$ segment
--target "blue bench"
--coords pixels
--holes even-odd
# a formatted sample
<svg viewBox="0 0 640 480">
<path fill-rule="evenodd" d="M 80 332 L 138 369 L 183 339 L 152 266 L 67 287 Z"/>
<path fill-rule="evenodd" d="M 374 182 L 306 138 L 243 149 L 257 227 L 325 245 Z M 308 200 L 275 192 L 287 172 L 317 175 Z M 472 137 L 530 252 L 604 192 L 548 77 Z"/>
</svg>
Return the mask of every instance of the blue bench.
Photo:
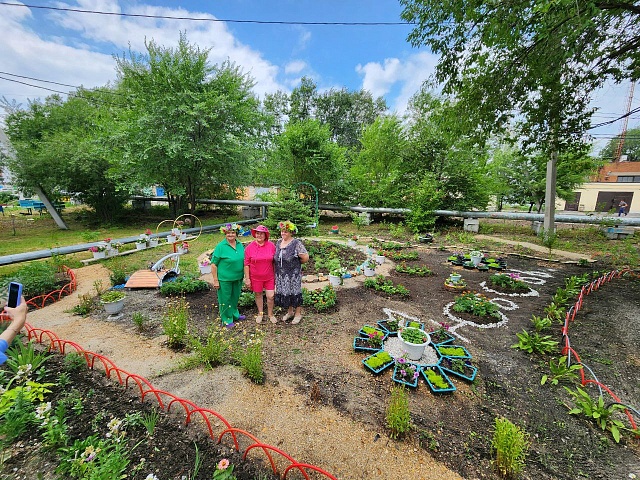
<svg viewBox="0 0 640 480">
<path fill-rule="evenodd" d="M 46 206 L 43 202 L 34 200 L 19 200 L 19 206 L 27 210 L 27 212 L 22 214 L 32 215 L 34 209 L 38 211 L 41 216 L 44 210 L 46 210 Z"/>
</svg>

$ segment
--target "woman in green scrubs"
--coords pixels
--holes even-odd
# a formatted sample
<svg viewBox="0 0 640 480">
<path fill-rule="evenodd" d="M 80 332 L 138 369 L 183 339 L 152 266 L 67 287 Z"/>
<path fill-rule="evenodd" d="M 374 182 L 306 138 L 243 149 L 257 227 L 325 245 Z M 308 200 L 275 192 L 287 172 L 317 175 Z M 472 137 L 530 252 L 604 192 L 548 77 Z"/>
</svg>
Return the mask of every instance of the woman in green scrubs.
<svg viewBox="0 0 640 480">
<path fill-rule="evenodd" d="M 212 267 L 213 285 L 217 293 L 221 322 L 228 328 L 234 328 L 236 320 L 242 320 L 246 317 L 238 312 L 238 303 L 244 278 L 244 245 L 237 239 L 237 234 L 240 229 L 238 224 L 226 224 L 219 229 L 226 236 L 214 249 L 211 259 Z"/>
</svg>

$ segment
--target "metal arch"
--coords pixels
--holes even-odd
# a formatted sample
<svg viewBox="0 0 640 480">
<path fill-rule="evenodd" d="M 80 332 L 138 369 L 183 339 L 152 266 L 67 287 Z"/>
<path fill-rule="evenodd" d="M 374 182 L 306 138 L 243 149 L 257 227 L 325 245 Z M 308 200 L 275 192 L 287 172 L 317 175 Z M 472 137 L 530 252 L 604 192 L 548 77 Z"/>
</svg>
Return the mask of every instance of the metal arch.
<svg viewBox="0 0 640 480">
<path fill-rule="evenodd" d="M 319 225 L 319 200 L 318 191 L 316 187 L 312 184 L 308 182 L 298 182 L 291 187 L 298 195 L 298 199 L 304 203 L 311 204 L 314 211 L 314 228 L 317 229 Z M 306 194 L 302 186 L 307 186 L 312 188 L 314 198 L 309 199 L 310 195 Z"/>
<path fill-rule="evenodd" d="M 174 228 L 178 225 L 181 218 L 183 217 L 187 217 L 195 219 L 197 221 L 199 230 L 197 235 L 191 241 L 195 241 L 201 236 L 203 227 L 201 222 L 198 217 L 192 214 L 188 213 L 186 214 L 182 214 L 175 219 L 173 224 L 173 228 Z M 193 225 L 192 224 L 190 228 L 197 228 Z"/>
</svg>

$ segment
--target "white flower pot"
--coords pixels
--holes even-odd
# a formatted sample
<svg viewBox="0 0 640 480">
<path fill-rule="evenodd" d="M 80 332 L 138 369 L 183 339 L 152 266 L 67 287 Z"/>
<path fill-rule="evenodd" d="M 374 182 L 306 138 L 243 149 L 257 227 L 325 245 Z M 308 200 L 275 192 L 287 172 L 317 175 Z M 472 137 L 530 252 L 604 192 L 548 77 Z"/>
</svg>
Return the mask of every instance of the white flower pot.
<svg viewBox="0 0 640 480">
<path fill-rule="evenodd" d="M 416 344 L 405 341 L 402 337 L 402 332 L 398 332 L 398 337 L 403 345 L 403 349 L 407 354 L 407 358 L 414 361 L 419 361 L 424 353 L 426 347 L 430 341 L 430 337 L 427 333 L 422 330 L 422 333 L 426 336 L 427 340 L 425 343 L 420 344 Z"/>
<path fill-rule="evenodd" d="M 108 315 L 113 315 L 118 313 L 123 310 L 124 304 L 124 299 L 123 299 L 113 302 L 107 302 L 109 303 L 102 302 L 104 308 L 106 313 L 110 314 Z"/>
<path fill-rule="evenodd" d="M 178 247 L 177 249 L 177 253 L 184 254 L 188 253 L 188 249 L 186 249 L 182 247 Z"/>
<path fill-rule="evenodd" d="M 341 276 L 333 275 L 330 274 L 329 277 L 329 281 L 332 286 L 338 286 L 342 284 L 342 278 Z"/>
<path fill-rule="evenodd" d="M 376 255 L 375 258 L 376 263 L 381 264 L 383 264 L 385 260 L 385 256 L 383 255 Z"/>
<path fill-rule="evenodd" d="M 364 275 L 367 277 L 371 277 L 375 276 L 375 269 L 371 269 L 365 266 L 364 271 Z"/>
<path fill-rule="evenodd" d="M 102 259 L 106 258 L 106 252 L 104 251 L 100 251 L 98 252 L 92 252 L 93 254 L 93 258 L 96 259 Z"/>
<path fill-rule="evenodd" d="M 119 250 L 114 248 L 110 248 L 105 252 L 107 253 L 106 257 L 116 256 L 119 254 Z"/>
<path fill-rule="evenodd" d="M 471 256 L 470 259 L 474 266 L 476 266 L 480 264 L 483 257 L 481 256 Z"/>
<path fill-rule="evenodd" d="M 136 249 L 139 250 L 146 249 L 146 243 L 136 243 Z"/>
<path fill-rule="evenodd" d="M 212 272 L 212 268 L 211 265 L 204 266 L 200 265 L 199 267 L 200 269 L 200 273 L 204 275 L 205 274 L 209 274 Z"/>
<path fill-rule="evenodd" d="M 180 234 L 179 239 L 180 240 L 185 240 L 187 238 L 187 234 L 183 232 L 183 233 Z"/>
<path fill-rule="evenodd" d="M 450 283 L 457 284 L 461 279 L 462 278 L 460 274 L 450 274 L 450 275 L 449 279 Z"/>
<path fill-rule="evenodd" d="M 153 238 L 149 240 L 149 247 L 157 247 L 159 243 L 158 238 Z"/>
<path fill-rule="evenodd" d="M 171 234 L 166 237 L 167 238 L 167 242 L 171 244 L 176 242 L 177 238 L 175 235 Z"/>
</svg>

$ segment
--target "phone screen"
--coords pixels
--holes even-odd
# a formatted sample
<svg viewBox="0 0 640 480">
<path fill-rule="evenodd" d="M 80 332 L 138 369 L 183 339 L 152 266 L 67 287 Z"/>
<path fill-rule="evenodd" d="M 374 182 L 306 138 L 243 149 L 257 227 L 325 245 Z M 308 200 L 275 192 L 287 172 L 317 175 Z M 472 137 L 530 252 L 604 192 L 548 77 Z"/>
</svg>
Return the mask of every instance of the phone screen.
<svg viewBox="0 0 640 480">
<path fill-rule="evenodd" d="M 9 286 L 9 293 L 8 297 L 7 306 L 14 308 L 18 306 L 20 302 L 22 286 L 20 283 L 11 282 Z"/>
</svg>

